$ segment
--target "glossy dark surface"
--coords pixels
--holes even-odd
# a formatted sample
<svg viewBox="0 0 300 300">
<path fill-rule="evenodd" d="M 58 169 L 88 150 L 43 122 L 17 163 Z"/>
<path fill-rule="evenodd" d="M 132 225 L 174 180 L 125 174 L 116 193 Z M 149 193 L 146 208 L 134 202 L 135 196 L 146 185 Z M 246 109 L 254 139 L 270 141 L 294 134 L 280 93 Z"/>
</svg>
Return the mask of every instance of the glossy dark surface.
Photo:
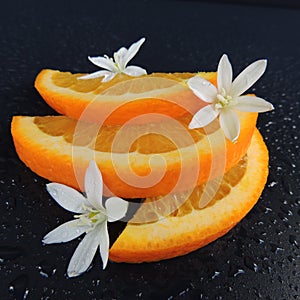
<svg viewBox="0 0 300 300">
<path fill-rule="evenodd" d="M 1 105 L 0 136 L 0 299 L 178 299 L 300 299 L 299 260 L 300 171 L 299 154 L 300 108 L 300 39 L 298 30 L 300 26 L 300 11 L 286 9 L 171 1 L 163 3 L 143 1 L 135 2 L 129 1 L 100 4 L 96 1 L 70 1 L 68 5 L 53 1 L 13 1 L 9 4 L 3 4 L 0 13 L 0 101 Z M 252 91 L 272 102 L 276 108 L 273 112 L 260 115 L 258 125 L 270 150 L 270 175 L 261 199 L 251 212 L 229 233 L 206 247 L 185 256 L 166 261 L 136 265 L 110 263 L 105 271 L 101 270 L 100 257 L 96 256 L 91 269 L 84 275 L 74 279 L 67 279 L 65 274 L 68 262 L 79 240 L 65 244 L 43 246 L 41 242 L 43 236 L 53 228 L 71 218 L 71 214 L 55 204 L 46 191 L 45 186 L 47 181 L 32 173 L 16 156 L 10 135 L 10 122 L 13 115 L 45 115 L 54 113 L 43 101 L 33 87 L 34 78 L 42 68 L 90 72 L 96 69 L 87 60 L 88 55 L 110 54 L 121 46 L 130 44 L 143 36 L 147 37 L 147 41 L 133 62 L 146 68 L 148 72 L 159 71 L 169 72 L 180 71 L 215 70 L 220 56 L 226 52 L 231 59 L 236 74 L 252 61 L 261 58 L 268 58 L 268 70 Z M 122 225 L 112 224 L 109 230 L 115 238 Z"/>
</svg>

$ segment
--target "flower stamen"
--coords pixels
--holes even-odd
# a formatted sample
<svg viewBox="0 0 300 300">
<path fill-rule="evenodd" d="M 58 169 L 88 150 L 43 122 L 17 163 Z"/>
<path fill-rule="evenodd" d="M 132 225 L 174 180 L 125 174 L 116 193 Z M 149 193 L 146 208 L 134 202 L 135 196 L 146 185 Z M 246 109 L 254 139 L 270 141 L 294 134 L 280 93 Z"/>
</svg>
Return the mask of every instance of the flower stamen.
<svg viewBox="0 0 300 300">
<path fill-rule="evenodd" d="M 216 103 L 215 107 L 219 109 L 224 108 L 232 104 L 233 100 L 233 97 L 229 95 L 222 96 L 224 95 L 221 94 L 217 94 L 216 98 L 220 101 L 217 103 Z"/>
<path fill-rule="evenodd" d="M 241 95 L 247 90 L 262 76 L 266 68 L 266 60 L 259 60 L 253 63 L 244 70 L 236 79 L 232 81 L 232 67 L 226 54 L 221 57 L 218 67 L 217 87 L 213 85 L 208 81 L 199 76 L 195 76 L 189 79 L 187 84 L 197 97 L 210 104 L 200 109 L 194 116 L 189 125 L 189 129 L 204 127 L 214 120 L 219 116 L 221 128 L 226 136 L 230 141 L 234 142 L 238 139 L 240 132 L 240 122 L 235 110 L 246 112 L 263 112 L 271 110 L 274 108 L 272 104 L 261 98 L 255 96 Z"/>
</svg>

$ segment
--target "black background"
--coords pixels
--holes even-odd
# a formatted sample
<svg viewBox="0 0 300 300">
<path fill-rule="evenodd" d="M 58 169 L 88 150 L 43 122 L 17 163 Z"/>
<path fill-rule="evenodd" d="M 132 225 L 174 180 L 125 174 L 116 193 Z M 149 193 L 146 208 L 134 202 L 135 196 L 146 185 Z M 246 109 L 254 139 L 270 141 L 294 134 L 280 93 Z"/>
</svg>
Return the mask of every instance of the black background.
<svg viewBox="0 0 300 300">
<path fill-rule="evenodd" d="M 300 8 L 300 5 L 299 0 L 205 0 L 201 1 L 204 2 L 210 2 L 223 3 L 230 3 L 248 5 L 256 5 L 269 7 L 272 6 L 287 8 Z M 193 0 L 198 2 L 200 1 L 198 0 Z"/>
<path fill-rule="evenodd" d="M 1 4 L 0 19 L 0 164 L 0 299 L 175 299 L 179 298 L 194 299 L 299 299 L 299 204 L 300 200 L 299 151 L 300 109 L 300 35 L 300 11 L 284 8 L 180 1 L 157 2 L 141 1 L 71 1 L 67 3 L 55 1 L 12 1 L 8 4 Z M 260 58 L 268 58 L 268 71 L 252 90 L 274 104 L 275 111 L 260 115 L 258 125 L 270 150 L 270 175 L 261 199 L 251 212 L 228 234 L 209 245 L 188 255 L 165 261 L 137 265 L 109 263 L 106 270 L 102 271 L 99 255 L 94 259 L 93 266 L 85 275 L 68 280 L 65 274 L 68 262 L 79 240 L 65 244 L 42 246 L 41 238 L 53 228 L 71 218 L 71 214 L 65 211 L 51 200 L 45 189 L 46 180 L 35 175 L 20 162 L 15 152 L 10 135 L 10 123 L 13 115 L 39 115 L 56 114 L 43 101 L 33 87 L 34 78 L 41 69 L 48 68 L 78 72 L 90 72 L 96 69 L 87 60 L 87 55 L 111 54 L 121 46 L 128 46 L 144 35 L 148 39 L 133 62 L 146 68 L 148 72 L 159 71 L 167 72 L 182 71 L 215 70 L 220 56 L 226 52 L 231 59 L 236 74 L 253 61 Z M 110 229 L 112 236 L 116 236 L 120 227 L 116 224 L 111 224 Z"/>
</svg>

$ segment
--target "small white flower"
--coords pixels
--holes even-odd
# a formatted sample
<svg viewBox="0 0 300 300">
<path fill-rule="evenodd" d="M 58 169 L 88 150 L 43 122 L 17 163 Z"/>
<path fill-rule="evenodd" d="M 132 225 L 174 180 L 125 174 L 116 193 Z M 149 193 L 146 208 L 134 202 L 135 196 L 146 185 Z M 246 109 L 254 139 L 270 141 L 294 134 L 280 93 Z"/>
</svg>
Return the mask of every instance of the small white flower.
<svg viewBox="0 0 300 300">
<path fill-rule="evenodd" d="M 69 277 L 75 277 L 86 271 L 90 265 L 99 245 L 100 254 L 103 262 L 103 270 L 106 266 L 108 261 L 109 249 L 109 237 L 107 227 L 107 222 L 114 222 L 124 217 L 128 208 L 128 203 L 122 199 L 117 197 L 112 197 L 106 200 L 105 209 L 102 204 L 102 197 L 103 187 L 102 176 L 95 162 L 91 161 L 85 175 L 85 189 L 86 197 L 77 191 L 65 185 L 56 183 L 51 183 L 47 185 L 47 190 L 57 203 L 65 209 L 78 214 L 74 216 L 74 220 L 65 223 L 53 230 L 44 237 L 43 242 L 47 244 L 68 242 L 80 236 L 82 233 L 87 233 L 79 244 L 70 261 L 67 272 Z"/>
<path fill-rule="evenodd" d="M 124 47 L 120 48 L 118 51 L 114 53 L 113 58 L 108 57 L 107 55 L 96 57 L 87 57 L 92 63 L 101 68 L 106 69 L 99 71 L 77 78 L 80 79 L 91 79 L 100 77 L 104 77 L 101 82 L 107 82 L 114 78 L 116 74 L 124 73 L 130 76 L 140 76 L 148 73 L 142 67 L 134 66 L 126 66 L 129 62 L 137 53 L 139 49 L 144 42 L 146 38 L 141 38 L 140 40 L 134 43 L 127 49 Z"/>
<path fill-rule="evenodd" d="M 261 98 L 253 96 L 241 95 L 247 90 L 262 76 L 266 69 L 267 61 L 265 60 L 259 60 L 251 64 L 238 75 L 236 79 L 232 82 L 232 67 L 226 54 L 221 57 L 218 67 L 217 74 L 217 82 L 218 88 L 208 81 L 200 77 L 196 76 L 188 80 L 188 86 L 196 96 L 206 102 L 211 103 L 198 111 L 194 116 L 189 125 L 189 129 L 200 128 L 206 126 L 219 116 L 220 125 L 226 137 L 234 143 L 238 138 L 240 133 L 240 123 L 238 117 L 234 111 L 235 109 L 246 112 L 264 112 L 274 109 L 273 105 Z"/>
</svg>

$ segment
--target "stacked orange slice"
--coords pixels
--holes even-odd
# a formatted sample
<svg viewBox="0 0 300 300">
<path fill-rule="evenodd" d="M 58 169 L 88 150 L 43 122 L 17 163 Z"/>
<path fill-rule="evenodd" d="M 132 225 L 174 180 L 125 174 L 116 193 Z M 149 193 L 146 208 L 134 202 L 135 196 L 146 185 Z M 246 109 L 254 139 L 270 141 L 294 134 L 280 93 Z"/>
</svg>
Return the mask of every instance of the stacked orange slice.
<svg viewBox="0 0 300 300">
<path fill-rule="evenodd" d="M 43 70 L 36 79 L 35 86 L 47 103 L 63 116 L 30 117 L 20 116 L 13 118 L 11 129 L 17 153 L 22 161 L 37 174 L 52 181 L 62 183 L 82 190 L 84 173 L 90 160 L 95 160 L 103 176 L 104 184 L 104 194 L 108 196 L 113 194 L 125 198 L 147 198 L 141 206 L 111 249 L 110 258 L 116 261 L 137 262 L 157 260 L 185 254 L 210 242 L 227 232 L 231 228 L 247 213 L 256 202 L 263 189 L 268 171 L 268 152 L 256 127 L 257 113 L 238 113 L 241 124 L 241 133 L 237 142 L 232 143 L 225 139 L 217 121 L 202 129 L 188 129 L 188 125 L 194 113 L 206 104 L 196 98 L 186 85 L 187 79 L 195 75 L 203 77 L 216 84 L 216 73 L 176 73 L 172 74 L 158 73 L 134 78 L 124 75 L 119 75 L 109 82 L 103 83 L 98 79 L 82 80 L 77 79 L 83 74 L 74 74 L 50 70 Z"/>
<path fill-rule="evenodd" d="M 205 104 L 199 100 L 186 85 L 186 81 L 196 74 L 189 73 L 175 73 L 171 74 L 163 73 L 155 73 L 138 77 L 133 77 L 123 74 L 119 74 L 110 81 L 102 83 L 100 78 L 85 80 L 77 79 L 85 74 L 72 74 L 68 72 L 63 72 L 51 70 L 43 70 L 37 77 L 35 83 L 36 88 L 47 103 L 58 112 L 72 118 L 84 120 L 90 122 L 100 122 L 106 124 L 121 124 L 129 121 L 134 122 L 134 118 L 145 114 L 147 115 L 151 113 L 167 115 L 173 118 L 180 117 L 188 112 L 194 113 Z M 199 73 L 198 75 L 216 84 L 216 73 Z M 143 123 L 148 123 L 152 121 L 149 117 Z M 140 123 L 143 119 L 139 118 Z"/>
</svg>

